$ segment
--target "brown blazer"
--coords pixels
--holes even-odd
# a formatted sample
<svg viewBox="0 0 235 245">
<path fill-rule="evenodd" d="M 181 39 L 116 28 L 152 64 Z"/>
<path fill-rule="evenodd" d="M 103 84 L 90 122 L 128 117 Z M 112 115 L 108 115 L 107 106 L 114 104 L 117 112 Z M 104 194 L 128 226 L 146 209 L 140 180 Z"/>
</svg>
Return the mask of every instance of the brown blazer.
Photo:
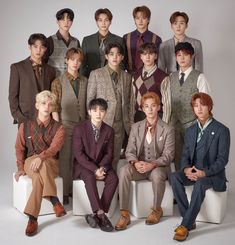
<svg viewBox="0 0 235 245">
<path fill-rule="evenodd" d="M 40 79 L 37 83 L 30 59 L 28 57 L 27 59 L 11 65 L 10 77 L 9 86 L 9 98 L 8 96 L 10 107 L 11 113 L 14 119 L 14 123 L 20 123 L 28 119 L 34 118 L 36 110 L 35 107 L 35 98 L 36 94 L 44 90 L 50 90 L 51 83 L 55 77 L 55 72 L 54 68 L 46 64 L 42 64 L 42 74 Z"/>
<path fill-rule="evenodd" d="M 95 170 L 102 166 L 105 167 L 106 171 L 112 169 L 113 152 L 114 144 L 114 130 L 109 126 L 103 122 L 100 129 L 100 134 L 99 138 L 96 143 L 95 140 L 91 123 L 90 118 L 75 127 L 73 135 L 72 149 L 74 157 L 74 179 L 78 179 L 83 169 L 85 169 L 95 173 Z"/>
</svg>

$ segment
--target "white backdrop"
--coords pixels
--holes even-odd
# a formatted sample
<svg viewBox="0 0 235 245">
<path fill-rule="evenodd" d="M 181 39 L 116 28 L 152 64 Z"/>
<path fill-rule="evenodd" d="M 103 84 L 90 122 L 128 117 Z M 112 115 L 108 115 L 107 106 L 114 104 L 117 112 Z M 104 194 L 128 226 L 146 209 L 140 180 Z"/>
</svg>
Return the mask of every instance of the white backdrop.
<svg viewBox="0 0 235 245">
<path fill-rule="evenodd" d="M 148 0 L 144 1 L 138 0 L 125 1 L 109 0 L 43 0 L 39 1 L 31 0 L 9 0 L 0 2 L 1 16 L 0 14 L 1 34 L 0 47 L 1 51 L 0 70 L 0 100 L 1 108 L 0 131 L 0 150 L 1 182 L 5 184 L 11 184 L 11 174 L 16 168 L 14 152 L 14 144 L 17 130 L 17 126 L 12 124 L 12 120 L 9 109 L 8 100 L 8 91 L 10 64 L 26 58 L 29 54 L 27 44 L 27 40 L 30 34 L 37 32 L 42 32 L 47 36 L 55 33 L 57 29 L 55 14 L 59 9 L 66 7 L 73 9 L 75 13 L 75 17 L 73 25 L 71 29 L 71 34 L 77 37 L 81 42 L 83 37 L 97 31 L 96 25 L 94 19 L 94 12 L 99 8 L 108 7 L 112 12 L 114 16 L 110 31 L 121 36 L 135 28 L 132 16 L 132 11 L 135 6 L 146 5 L 151 9 L 152 13 L 151 21 L 149 29 L 157 33 L 165 40 L 172 37 L 169 20 L 171 13 L 178 10 L 187 12 L 190 18 L 187 35 L 202 40 L 204 55 L 204 72 L 210 83 L 212 90 L 212 95 L 215 104 L 214 111 L 215 118 L 227 125 L 230 129 L 232 142 L 230 152 L 230 162 L 227 169 L 228 177 L 230 181 L 230 188 L 234 183 L 235 157 L 233 140 L 235 136 L 234 101 L 235 82 L 234 75 L 235 64 L 234 60 L 235 54 L 235 33 L 234 29 L 235 19 L 234 14 L 235 4 L 235 0 L 196 0 Z"/>
</svg>

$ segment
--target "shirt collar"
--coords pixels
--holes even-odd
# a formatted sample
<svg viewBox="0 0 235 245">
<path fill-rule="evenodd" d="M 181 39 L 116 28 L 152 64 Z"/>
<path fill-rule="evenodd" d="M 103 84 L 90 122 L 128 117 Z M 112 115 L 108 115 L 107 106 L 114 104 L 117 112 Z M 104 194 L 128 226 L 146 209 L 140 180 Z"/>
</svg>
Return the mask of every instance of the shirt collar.
<svg viewBox="0 0 235 245">
<path fill-rule="evenodd" d="M 146 36 L 148 34 L 149 30 L 147 29 L 145 32 L 141 33 L 136 29 L 137 36 Z"/>
<path fill-rule="evenodd" d="M 66 72 L 66 77 L 67 77 L 69 81 L 73 81 L 79 79 L 80 75 L 78 73 L 78 77 L 76 77 L 76 78 L 67 71 Z"/>
<path fill-rule="evenodd" d="M 156 63 L 151 69 L 147 70 L 143 67 L 142 74 L 143 77 L 144 75 L 144 73 L 147 72 L 147 77 L 149 77 L 156 71 L 157 67 Z"/>
<path fill-rule="evenodd" d="M 201 130 L 199 131 L 204 131 L 212 121 L 212 118 L 210 117 L 203 126 L 202 128 L 200 121 L 197 119 L 199 129 Z"/>
<path fill-rule="evenodd" d="M 110 75 L 111 75 L 115 72 L 117 73 L 119 77 L 120 70 L 116 71 L 115 71 L 107 64 L 107 67 Z"/>
<path fill-rule="evenodd" d="M 56 35 L 58 39 L 58 40 L 62 40 L 66 42 L 66 43 L 70 43 L 72 39 L 72 37 L 69 33 L 69 40 L 67 41 L 65 40 L 59 31 L 59 29 L 56 34 Z"/>
<path fill-rule="evenodd" d="M 182 73 L 186 74 L 184 76 L 184 81 L 185 81 L 193 69 L 193 68 L 191 65 L 187 70 L 183 72 L 180 68 L 179 73 L 179 80 L 181 76 L 181 72 Z"/>
<path fill-rule="evenodd" d="M 37 117 L 37 119 L 36 120 L 39 126 L 42 125 L 45 127 L 47 127 L 51 120 L 51 117 L 49 117 L 49 119 L 43 122 Z"/>
<path fill-rule="evenodd" d="M 151 125 L 146 118 L 146 130 L 148 127 L 152 127 L 154 130 L 156 128 L 157 122 L 158 120 L 155 121 L 154 124 Z"/>
</svg>

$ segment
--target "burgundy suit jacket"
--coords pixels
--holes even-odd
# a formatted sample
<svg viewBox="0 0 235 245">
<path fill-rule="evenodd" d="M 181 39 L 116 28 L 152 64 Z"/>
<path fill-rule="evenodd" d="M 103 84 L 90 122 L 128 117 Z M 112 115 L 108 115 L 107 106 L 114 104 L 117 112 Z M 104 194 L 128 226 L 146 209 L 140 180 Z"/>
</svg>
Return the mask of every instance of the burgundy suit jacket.
<svg viewBox="0 0 235 245">
<path fill-rule="evenodd" d="M 74 179 L 78 179 L 83 169 L 89 170 L 94 173 L 101 166 L 105 167 L 106 171 L 112 169 L 113 152 L 114 144 L 114 131 L 112 127 L 103 122 L 100 129 L 100 133 L 98 141 L 96 143 L 94 136 L 91 122 L 89 119 L 76 126 L 74 130 L 73 137 L 72 147 L 74 159 Z"/>
</svg>

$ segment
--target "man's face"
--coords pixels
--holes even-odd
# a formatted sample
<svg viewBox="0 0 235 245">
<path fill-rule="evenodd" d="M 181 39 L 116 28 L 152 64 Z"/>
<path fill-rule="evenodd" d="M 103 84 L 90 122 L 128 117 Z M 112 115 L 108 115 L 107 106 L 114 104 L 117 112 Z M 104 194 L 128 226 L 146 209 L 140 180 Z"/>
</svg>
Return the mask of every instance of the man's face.
<svg viewBox="0 0 235 245">
<path fill-rule="evenodd" d="M 103 107 L 97 106 L 93 108 L 88 111 L 89 115 L 90 115 L 92 123 L 96 124 L 100 124 L 103 120 L 106 114 L 106 111 L 102 108 Z"/>
<path fill-rule="evenodd" d="M 29 44 L 29 48 L 31 53 L 31 58 L 35 61 L 41 61 L 44 54 L 45 54 L 46 48 L 46 47 L 41 44 L 43 43 L 39 40 L 36 40 L 34 44 L 30 45 Z"/>
<path fill-rule="evenodd" d="M 146 30 L 148 28 L 149 20 L 142 12 L 137 12 L 134 19 L 136 27 L 137 27 L 137 30 L 141 30 L 139 31 Z"/>
<path fill-rule="evenodd" d="M 198 120 L 203 122 L 207 121 L 210 116 L 209 109 L 210 108 L 206 105 L 201 104 L 201 102 L 200 98 L 197 98 L 194 103 L 193 108 L 195 115 L 197 116 Z"/>
<path fill-rule="evenodd" d="M 53 109 L 53 105 L 54 106 L 51 99 L 49 98 L 45 98 L 47 99 L 44 99 L 38 102 L 36 102 L 36 108 L 38 111 L 38 112 L 41 116 L 45 116 L 46 117 L 50 115 Z"/>
<path fill-rule="evenodd" d="M 69 31 L 71 27 L 73 22 L 69 17 L 68 13 L 64 13 L 63 18 L 63 19 L 57 21 L 57 23 L 59 27 L 59 29 L 60 31 L 69 32 Z"/>
<path fill-rule="evenodd" d="M 119 66 L 124 57 L 119 51 L 118 48 L 111 48 L 109 53 L 106 55 L 105 56 L 109 65 L 112 67 L 116 67 Z"/>
<path fill-rule="evenodd" d="M 158 111 L 160 110 L 160 105 L 157 104 L 154 99 L 150 98 L 146 99 L 143 105 L 142 110 L 143 110 L 145 114 L 147 119 L 152 119 L 152 120 L 157 118 Z"/>
<path fill-rule="evenodd" d="M 176 53 L 176 60 L 180 67 L 180 68 L 185 70 L 186 69 L 190 67 L 192 63 L 192 55 L 185 52 L 186 51 L 180 50 Z"/>
<path fill-rule="evenodd" d="M 98 29 L 100 30 L 98 31 L 104 32 L 108 32 L 109 30 L 109 28 L 111 24 L 111 22 L 106 14 L 100 14 L 97 21 L 96 21 Z"/>
<path fill-rule="evenodd" d="M 140 54 L 140 57 L 144 64 L 144 66 L 151 67 L 155 64 L 155 60 L 157 59 L 157 54 L 155 53 L 143 52 L 145 53 Z"/>
<path fill-rule="evenodd" d="M 81 65 L 81 61 L 80 54 L 74 53 L 76 54 L 74 54 L 68 59 L 66 59 L 67 69 L 69 73 L 72 73 L 78 71 L 78 69 L 79 69 Z"/>
<path fill-rule="evenodd" d="M 181 36 L 185 34 L 185 31 L 187 27 L 187 25 L 184 18 L 182 16 L 178 16 L 178 18 L 177 16 L 175 20 L 171 25 L 171 27 L 174 33 L 174 35 L 179 36 Z"/>
</svg>

